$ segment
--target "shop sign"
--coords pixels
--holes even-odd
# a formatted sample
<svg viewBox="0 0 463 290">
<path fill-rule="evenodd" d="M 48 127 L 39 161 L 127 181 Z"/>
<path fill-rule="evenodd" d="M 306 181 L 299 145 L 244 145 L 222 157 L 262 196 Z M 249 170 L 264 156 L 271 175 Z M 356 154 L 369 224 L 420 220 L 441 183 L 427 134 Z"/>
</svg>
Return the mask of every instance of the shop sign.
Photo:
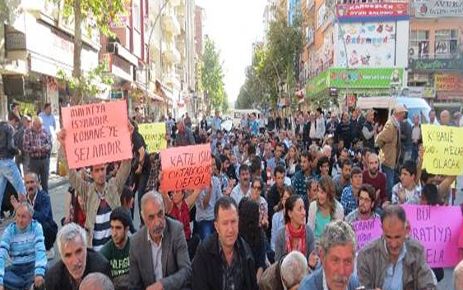
<svg viewBox="0 0 463 290">
<path fill-rule="evenodd" d="M 56 28 L 52 28 L 39 22 L 35 22 L 38 24 L 34 26 L 35 33 L 26 33 L 26 39 L 27 49 L 31 54 L 31 70 L 44 74 L 52 76 L 55 76 L 58 69 L 63 69 L 68 72 L 72 72 L 74 45 L 72 39 L 65 33 Z M 98 65 L 98 52 L 84 47 L 81 54 L 82 68 L 87 71 L 88 71 L 94 68 Z M 51 65 L 45 68 L 43 61 L 39 62 L 39 58 L 42 59 Z"/>
<path fill-rule="evenodd" d="M 415 14 L 415 18 L 429 18 L 452 17 L 463 17 L 463 1 L 459 0 L 428 0 L 426 1 L 414 2 Z"/>
<path fill-rule="evenodd" d="M 382 89 L 389 89 L 392 85 L 396 85 L 400 86 L 402 84 L 403 80 L 404 69 L 400 68 L 366 68 L 352 69 L 350 70 L 342 68 L 332 68 L 330 71 L 330 86 L 340 88 L 366 88 L 373 89 L 377 88 Z"/>
<path fill-rule="evenodd" d="M 459 92 L 455 91 L 449 92 L 441 91 L 443 92 L 437 92 L 436 97 L 439 100 L 447 100 L 445 101 L 452 100 L 456 100 L 463 101 L 463 92 Z"/>
<path fill-rule="evenodd" d="M 328 88 L 329 86 L 328 71 L 324 71 L 314 78 L 310 80 L 309 81 L 306 87 L 306 95 L 309 96 L 313 96 Z"/>
<path fill-rule="evenodd" d="M 410 86 L 412 87 L 408 87 L 409 93 L 408 91 L 408 95 L 409 97 L 424 98 L 430 99 L 435 97 L 435 91 L 433 87 L 418 87 Z"/>
<path fill-rule="evenodd" d="M 408 3 L 359 3 L 357 4 L 338 4 L 336 7 L 336 14 L 339 22 L 354 22 L 377 21 L 384 21 L 409 20 Z"/>
<path fill-rule="evenodd" d="M 436 91 L 439 92 L 445 91 L 450 92 L 448 91 L 455 92 L 461 92 L 463 89 L 463 79 L 462 75 L 454 73 L 455 74 L 435 74 L 435 80 L 434 82 Z"/>
<path fill-rule="evenodd" d="M 345 23 L 339 25 L 339 32 L 337 33 L 337 39 L 338 47 L 342 48 L 345 44 L 346 49 L 336 49 L 336 66 L 353 68 L 364 67 L 394 67 L 396 59 L 396 37 L 397 33 L 395 23 L 393 22 L 370 22 L 366 23 Z"/>
<path fill-rule="evenodd" d="M 409 68 L 413 70 L 422 70 L 426 71 L 427 70 L 431 71 L 438 70 L 459 70 L 463 69 L 463 63 L 462 59 L 409 59 Z"/>
</svg>

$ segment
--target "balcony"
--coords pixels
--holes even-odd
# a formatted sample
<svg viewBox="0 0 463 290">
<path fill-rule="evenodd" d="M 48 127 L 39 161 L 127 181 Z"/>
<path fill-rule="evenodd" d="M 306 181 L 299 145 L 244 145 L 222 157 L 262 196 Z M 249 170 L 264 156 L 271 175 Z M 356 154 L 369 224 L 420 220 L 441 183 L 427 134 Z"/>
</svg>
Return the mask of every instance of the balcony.
<svg viewBox="0 0 463 290">
<path fill-rule="evenodd" d="M 162 44 L 162 55 L 164 59 L 170 63 L 175 64 L 179 63 L 181 59 L 181 56 L 179 52 L 175 46 L 173 45 L 168 44 L 164 42 Z"/>
<path fill-rule="evenodd" d="M 163 82 L 164 83 L 169 86 L 173 88 L 178 91 L 180 90 L 181 86 L 180 77 L 173 72 L 170 72 L 164 77 Z"/>
<path fill-rule="evenodd" d="M 176 35 L 180 34 L 180 25 L 176 16 L 173 11 L 174 10 L 167 10 L 162 17 L 162 22 L 163 26 L 166 30 L 174 35 Z"/>
</svg>

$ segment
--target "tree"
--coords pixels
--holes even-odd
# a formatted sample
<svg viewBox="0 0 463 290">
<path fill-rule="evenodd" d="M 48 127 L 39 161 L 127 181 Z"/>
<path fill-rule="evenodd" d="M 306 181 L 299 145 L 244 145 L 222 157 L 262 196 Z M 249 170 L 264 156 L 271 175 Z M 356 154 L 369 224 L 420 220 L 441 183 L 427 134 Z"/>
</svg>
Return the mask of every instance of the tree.
<svg viewBox="0 0 463 290">
<path fill-rule="evenodd" d="M 269 29 L 267 32 L 265 44 L 258 44 L 254 46 L 253 60 L 251 65 L 246 71 L 246 79 L 240 91 L 236 105 L 239 108 L 249 108 L 257 106 L 265 107 L 270 106 L 275 106 L 279 98 L 284 92 L 281 90 L 286 87 L 286 93 L 294 92 L 297 81 L 297 66 L 303 45 L 303 36 L 300 27 L 300 17 L 296 17 L 292 26 L 288 25 L 287 17 L 284 9 L 276 9 L 276 20 L 270 23 Z"/>
<path fill-rule="evenodd" d="M 201 85 L 204 93 L 207 95 L 209 102 L 207 105 L 209 114 L 211 110 L 211 107 L 216 110 L 222 110 L 227 109 L 228 103 L 225 91 L 223 78 L 224 76 L 221 62 L 220 61 L 220 55 L 216 48 L 213 40 L 207 37 L 206 36 L 205 45 L 200 72 Z"/>
<path fill-rule="evenodd" d="M 94 20 L 100 32 L 106 35 L 112 35 L 110 24 L 119 21 L 118 17 L 125 13 L 125 9 L 130 2 L 129 0 L 64 0 L 64 15 L 67 17 L 74 17 L 74 45 L 73 68 L 72 77 L 68 78 L 61 74 L 61 77 L 68 81 L 75 86 L 71 103 L 75 104 L 79 104 L 83 102 L 85 98 L 85 92 L 91 92 L 96 87 L 92 83 L 95 78 L 102 76 L 103 68 L 99 67 L 87 75 L 83 75 L 81 65 L 82 39 L 82 21 L 89 17 Z M 61 0 L 54 0 L 59 2 Z"/>
</svg>

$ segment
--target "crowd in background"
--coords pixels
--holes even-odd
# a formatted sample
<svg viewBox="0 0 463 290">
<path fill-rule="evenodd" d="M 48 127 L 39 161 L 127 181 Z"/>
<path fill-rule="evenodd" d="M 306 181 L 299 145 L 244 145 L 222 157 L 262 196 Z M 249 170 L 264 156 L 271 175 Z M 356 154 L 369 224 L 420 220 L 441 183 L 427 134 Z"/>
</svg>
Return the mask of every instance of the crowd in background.
<svg viewBox="0 0 463 290">
<path fill-rule="evenodd" d="M 456 197 L 455 176 L 438 176 L 421 169 L 426 149 L 422 145 L 421 126 L 423 115 L 408 116 L 407 107 L 397 105 L 385 124 L 379 123 L 375 112 L 356 109 L 338 114 L 318 109 L 285 117 L 279 112 L 270 111 L 266 116 L 253 113 L 242 117 L 239 126 L 227 130 L 219 111 L 209 120 L 205 117 L 195 125 L 187 114 L 176 121 L 170 114 L 165 118 L 167 146 L 183 146 L 207 143 L 211 144 L 211 184 L 207 188 L 168 192 L 159 191 L 162 169 L 159 153 L 148 152 L 144 138 L 138 131 L 138 123 L 144 121 L 138 110 L 128 122 L 134 158 L 108 164 L 98 164 L 78 170 L 68 169 L 70 187 L 66 193 L 65 212 L 60 231 L 54 222 L 48 188 L 49 160 L 52 148 L 51 135 L 46 128 L 52 126 L 45 115 L 27 119 L 11 113 L 8 122 L 0 123 L 0 198 L 8 180 L 17 193 L 8 199 L 16 213 L 14 222 L 7 226 L 0 243 L 0 289 L 24 289 L 32 286 L 38 289 L 190 289 L 354 289 L 363 285 L 367 289 L 435 289 L 444 275 L 443 269 L 427 266 L 424 248 L 409 235 L 409 228 L 402 204 L 453 205 Z M 372 219 L 381 219 L 383 236 L 358 252 L 352 222 Z M 438 119 L 433 109 L 427 117 L 430 124 L 461 126 L 461 115 L 442 111 Z M 455 289 L 462 289 L 463 265 L 455 269 Z M 46 258 L 53 259 L 52 249 L 56 239 L 60 260 L 48 267 Z M 65 127 L 57 136 L 62 153 L 66 134 Z M 133 219 L 138 214 L 141 218 L 140 229 L 134 226 Z M 463 259 L 463 231 L 459 243 Z M 51 108 L 44 106 L 44 115 Z M 22 179 L 19 167 L 25 172 Z M 6 263 L 9 255 L 12 264 Z M 134 212 L 136 202 L 139 212 Z"/>
</svg>

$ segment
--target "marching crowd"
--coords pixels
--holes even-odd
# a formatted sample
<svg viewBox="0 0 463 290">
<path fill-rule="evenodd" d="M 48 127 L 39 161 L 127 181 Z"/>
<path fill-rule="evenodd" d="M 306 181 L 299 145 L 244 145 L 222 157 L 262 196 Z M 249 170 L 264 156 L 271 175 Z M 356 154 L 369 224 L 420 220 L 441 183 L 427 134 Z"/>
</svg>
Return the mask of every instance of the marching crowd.
<svg viewBox="0 0 463 290">
<path fill-rule="evenodd" d="M 456 177 L 434 175 L 421 168 L 424 154 L 421 135 L 421 116 L 414 115 L 407 121 L 407 108 L 398 104 L 385 124 L 378 124 L 374 111 L 363 112 L 358 109 L 340 114 L 319 109 L 309 112 L 297 112 L 293 119 L 272 111 L 267 117 L 252 114 L 243 117 L 238 128 L 223 130 L 219 111 L 209 123 L 205 118 L 194 128 L 189 115 L 176 121 L 169 115 L 165 120 L 168 146 L 181 146 L 209 143 L 211 147 L 211 184 L 207 188 L 168 192 L 159 190 L 162 171 L 159 153 L 148 152 L 144 137 L 138 132 L 139 112 L 128 122 L 134 158 L 108 164 L 95 164 L 89 168 L 67 169 L 70 187 L 66 193 L 65 212 L 60 230 L 54 221 L 48 187 L 49 160 L 52 147 L 49 114 L 51 108 L 47 103 L 41 116 L 30 118 L 11 111 L 8 122 L 0 122 L 0 200 L 5 199 L 2 211 L 14 210 L 14 221 L 6 227 L 0 242 L 0 289 L 45 289 L 49 290 L 80 289 L 191 289 L 195 290 L 310 289 L 330 290 L 361 289 L 435 289 L 444 275 L 443 268 L 431 268 L 427 263 L 423 246 L 409 235 L 410 228 L 402 204 L 453 205 L 457 193 L 454 184 Z M 382 236 L 358 250 L 352 222 L 381 219 Z M 438 118 L 432 110 L 429 114 L 429 123 L 451 126 L 461 125 L 461 114 L 450 115 L 446 110 Z M 463 290 L 463 264 L 459 263 L 454 272 L 455 289 Z M 66 168 L 64 127 L 57 135 Z M 59 261 L 51 262 L 55 240 L 59 251 Z M 133 219 L 138 213 L 141 218 L 140 229 L 134 228 Z M 4 194 L 6 186 L 8 181 L 17 194 Z M 460 233 L 460 243 L 463 259 L 463 233 Z M 136 201 L 141 212 L 133 212 Z"/>
</svg>

